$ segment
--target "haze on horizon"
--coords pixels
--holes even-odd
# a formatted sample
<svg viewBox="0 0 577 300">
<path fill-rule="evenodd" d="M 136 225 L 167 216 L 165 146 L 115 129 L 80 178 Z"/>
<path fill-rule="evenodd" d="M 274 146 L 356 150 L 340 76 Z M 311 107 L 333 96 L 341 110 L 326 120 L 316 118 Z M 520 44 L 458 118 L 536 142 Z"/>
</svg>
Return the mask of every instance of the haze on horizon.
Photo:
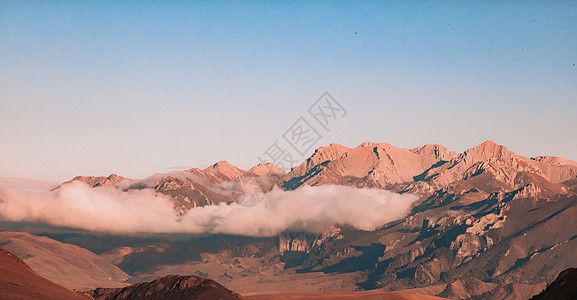
<svg viewBox="0 0 577 300">
<path fill-rule="evenodd" d="M 327 90 L 347 111 L 312 148 L 335 142 L 352 148 L 366 141 L 387 143 L 409 148 L 435 143 L 459 152 L 490 139 L 523 156 L 554 155 L 577 161 L 577 38 L 577 3 L 573 1 L 484 2 L 403 3 L 398 1 L 353 3 L 321 1 L 270 2 L 136 2 L 0 1 L 0 176 L 33 178 L 61 181 L 80 175 L 106 175 L 113 173 L 140 179 L 156 172 L 206 166 L 222 159 L 246 169 L 258 163 L 258 157 L 300 117 Z"/>
</svg>

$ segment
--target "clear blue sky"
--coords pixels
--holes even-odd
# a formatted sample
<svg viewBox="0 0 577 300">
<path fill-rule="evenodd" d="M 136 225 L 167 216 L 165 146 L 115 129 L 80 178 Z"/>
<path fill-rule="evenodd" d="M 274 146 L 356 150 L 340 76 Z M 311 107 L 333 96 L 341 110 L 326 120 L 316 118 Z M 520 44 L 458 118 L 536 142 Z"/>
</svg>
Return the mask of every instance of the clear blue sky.
<svg viewBox="0 0 577 300">
<path fill-rule="evenodd" d="M 107 175 L 113 172 L 130 177 L 141 177 L 175 168 L 203 167 L 222 159 L 244 168 L 256 164 L 261 154 L 290 127 L 323 92 L 328 91 L 348 110 L 348 115 L 334 123 L 317 146 L 335 142 L 352 147 L 365 141 L 388 142 L 399 147 L 413 147 L 436 142 L 459 152 L 490 139 L 524 156 L 556 155 L 577 161 L 577 2 L 573 1 L 377 1 L 155 1 L 0 1 L 0 176 L 63 180 L 78 175 Z"/>
</svg>

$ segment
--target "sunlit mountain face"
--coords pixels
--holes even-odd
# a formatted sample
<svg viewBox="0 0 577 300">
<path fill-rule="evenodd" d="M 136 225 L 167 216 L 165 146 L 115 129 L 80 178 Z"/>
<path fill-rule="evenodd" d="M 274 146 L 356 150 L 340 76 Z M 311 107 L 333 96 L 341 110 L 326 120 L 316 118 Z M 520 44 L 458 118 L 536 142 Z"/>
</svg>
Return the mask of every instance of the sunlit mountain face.
<svg viewBox="0 0 577 300">
<path fill-rule="evenodd" d="M 243 170 L 223 161 L 203 169 L 192 169 L 156 175 L 143 179 L 130 179 L 115 175 L 98 177 L 80 176 L 61 184 L 44 185 L 42 189 L 31 189 L 28 183 L 21 190 L 14 183 L 0 188 L 3 221 L 16 228 L 20 224 L 35 234 L 5 232 L 0 235 L 2 246 L 23 258 L 39 274 L 68 288 L 81 289 L 122 286 L 132 283 L 153 280 L 169 274 L 192 275 L 211 278 L 238 293 L 323 291 L 346 292 L 361 290 L 400 291 L 407 290 L 448 298 L 532 296 L 538 293 L 575 259 L 572 249 L 577 233 L 572 231 L 577 200 L 577 163 L 557 157 L 523 157 L 494 142 L 488 141 L 460 153 L 439 145 L 427 145 L 412 149 L 398 148 L 386 143 L 364 143 L 354 148 L 334 144 L 319 148 L 307 159 L 287 173 L 270 164 Z M 102 270 L 104 278 L 94 276 L 93 268 Z M 56 270 L 50 266 L 56 261 L 60 267 Z"/>
<path fill-rule="evenodd" d="M 576 299 L 577 223 L 577 1 L 242 1 L 0 1 L 0 299 L 82 299 L 105 300 L 138 299 L 397 299 L 401 300 L 468 299 Z"/>
</svg>

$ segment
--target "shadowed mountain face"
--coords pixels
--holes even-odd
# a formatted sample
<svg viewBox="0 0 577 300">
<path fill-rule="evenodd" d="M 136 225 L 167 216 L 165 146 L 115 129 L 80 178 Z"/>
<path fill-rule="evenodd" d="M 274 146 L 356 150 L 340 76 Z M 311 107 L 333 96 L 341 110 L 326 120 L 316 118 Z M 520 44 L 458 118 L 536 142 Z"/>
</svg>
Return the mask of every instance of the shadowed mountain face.
<svg viewBox="0 0 577 300">
<path fill-rule="evenodd" d="M 564 300 L 577 299 L 577 268 L 571 268 L 561 272 L 557 278 L 550 284 L 548 285 L 546 289 L 537 295 L 531 298 L 531 300 Z"/>
<path fill-rule="evenodd" d="M 96 300 L 106 300 L 155 299 L 190 299 L 207 300 L 220 299 L 224 300 L 231 299 L 241 299 L 240 295 L 234 293 L 212 280 L 193 276 L 175 276 L 174 275 L 160 278 L 150 282 L 141 283 L 122 288 L 113 289 L 101 288 L 88 292 L 86 292 Z"/>
<path fill-rule="evenodd" d="M 142 181 L 126 180 L 116 183 L 113 189 L 150 189 L 171 197 L 179 214 L 184 214 L 193 207 L 235 202 L 249 181 L 266 192 L 276 184 L 287 190 L 298 189 L 303 186 L 336 185 L 383 188 L 397 192 L 415 194 L 420 197 L 406 218 L 389 223 L 374 231 L 362 231 L 346 226 L 335 226 L 318 235 L 287 231 L 271 238 L 253 238 L 238 236 L 210 235 L 191 238 L 166 238 L 153 244 L 127 245 L 102 250 L 101 256 L 130 274 L 132 282 L 149 280 L 171 274 L 196 275 L 212 278 L 238 292 L 299 292 L 328 291 L 345 292 L 361 289 L 380 289 L 386 291 L 410 290 L 425 294 L 451 298 L 527 299 L 543 290 L 545 283 L 553 281 L 559 272 L 573 266 L 577 258 L 577 184 L 577 163 L 560 158 L 543 156 L 527 158 L 518 155 L 503 146 L 487 141 L 462 153 L 453 152 L 440 145 L 429 145 L 412 149 L 397 148 L 389 144 L 365 143 L 353 149 L 335 144 L 317 149 L 312 156 L 286 174 L 269 165 L 256 167 L 248 171 L 241 170 L 225 162 L 219 162 L 204 170 L 194 169 L 168 174 L 158 174 Z M 95 244 L 98 238 L 84 235 L 69 241 L 86 245 Z"/>
<path fill-rule="evenodd" d="M 7 250 L 0 248 L 0 298 L 5 299 L 56 299 L 60 300 L 75 299 L 89 299 L 82 295 L 66 289 L 40 276 L 31 269 L 19 258 Z"/>
</svg>

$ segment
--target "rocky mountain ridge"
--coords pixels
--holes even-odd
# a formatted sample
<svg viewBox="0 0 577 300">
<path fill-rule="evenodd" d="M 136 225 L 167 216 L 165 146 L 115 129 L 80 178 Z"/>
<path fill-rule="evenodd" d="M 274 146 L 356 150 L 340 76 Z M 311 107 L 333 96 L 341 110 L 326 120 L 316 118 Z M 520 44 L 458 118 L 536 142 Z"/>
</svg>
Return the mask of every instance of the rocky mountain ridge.
<svg viewBox="0 0 577 300">
<path fill-rule="evenodd" d="M 178 242 L 165 242 L 159 247 L 146 247 L 141 251 L 128 251 L 117 263 L 127 273 L 145 278 L 156 278 L 165 270 L 179 270 L 180 274 L 199 272 L 244 292 L 243 288 L 264 289 L 269 285 L 251 281 L 249 285 L 245 276 L 266 273 L 282 279 L 288 276 L 307 278 L 316 274 L 342 281 L 343 291 L 350 289 L 345 282 L 354 282 L 357 288 L 393 291 L 408 289 L 418 289 L 432 295 L 454 298 L 526 299 L 539 292 L 563 270 L 569 268 L 577 259 L 574 249 L 577 245 L 577 222 L 573 216 L 577 213 L 577 163 L 562 158 L 541 156 L 532 158 L 523 157 L 496 143 L 487 141 L 459 154 L 439 145 L 429 145 L 411 149 L 397 148 L 389 144 L 364 143 L 353 149 L 336 144 L 317 149 L 313 155 L 286 174 L 241 170 L 223 162 L 217 163 L 204 170 L 192 169 L 176 174 L 161 174 L 135 185 L 119 182 L 114 188 L 151 188 L 182 202 L 181 214 L 196 206 L 210 205 L 222 202 L 233 203 L 249 184 L 256 186 L 265 192 L 277 184 L 289 191 L 305 185 L 345 185 L 380 188 L 420 195 L 410 214 L 406 218 L 387 224 L 374 231 L 362 231 L 340 225 L 318 236 L 295 232 L 282 233 L 276 238 L 250 238 L 217 236 Z M 194 204 L 186 206 L 191 199 Z"/>
<path fill-rule="evenodd" d="M 539 193 L 554 195 L 567 193 L 567 187 L 560 183 L 577 178 L 577 163 L 559 157 L 543 156 L 528 158 L 517 155 L 505 147 L 489 140 L 462 153 L 453 152 L 440 145 L 427 145 L 412 149 L 398 148 L 386 143 L 364 143 L 354 148 L 350 148 L 336 144 L 318 148 L 310 157 L 287 173 L 272 164 L 260 164 L 246 171 L 238 168 L 225 161 L 220 161 L 203 170 L 195 168 L 175 173 L 153 175 L 154 180 L 146 184 L 141 183 L 126 184 L 127 178 L 113 174 L 107 177 L 79 176 L 63 184 L 73 181 L 81 181 L 92 187 L 102 187 L 117 186 L 125 189 L 136 188 L 151 188 L 174 199 L 175 205 L 182 214 L 190 208 L 221 203 L 234 203 L 242 191 L 235 193 L 228 193 L 213 187 L 228 183 L 239 183 L 242 187 L 246 182 L 250 182 L 266 193 L 275 185 L 279 185 L 288 190 L 295 189 L 303 185 L 323 185 L 332 184 L 382 188 L 404 193 L 413 193 L 422 196 L 430 195 L 442 189 L 459 191 L 474 188 L 490 193 L 497 191 L 510 192 L 528 185 L 540 186 Z M 267 180 L 252 180 L 252 178 L 259 178 Z"/>
</svg>

